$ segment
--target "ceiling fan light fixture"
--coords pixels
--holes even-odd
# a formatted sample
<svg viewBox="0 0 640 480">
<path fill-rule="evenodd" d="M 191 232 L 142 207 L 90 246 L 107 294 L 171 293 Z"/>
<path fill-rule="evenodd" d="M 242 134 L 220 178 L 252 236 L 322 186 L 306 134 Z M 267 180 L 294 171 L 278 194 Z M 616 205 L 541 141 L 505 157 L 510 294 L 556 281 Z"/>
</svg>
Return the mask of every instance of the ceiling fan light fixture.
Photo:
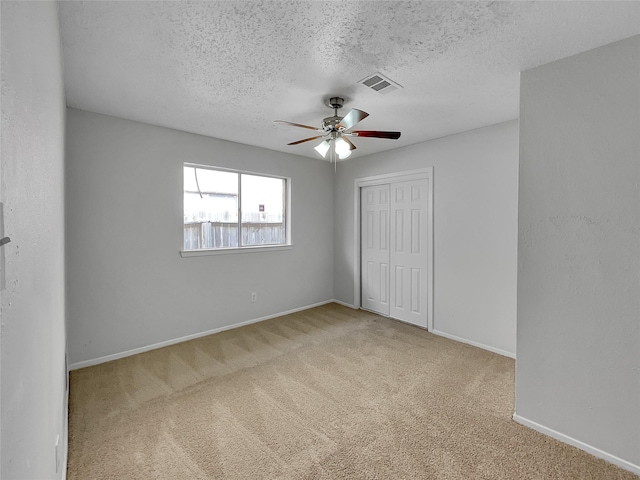
<svg viewBox="0 0 640 480">
<path fill-rule="evenodd" d="M 330 143 L 325 140 L 322 141 L 322 142 L 315 147 L 314 148 L 324 159 L 330 147 Z"/>
<path fill-rule="evenodd" d="M 339 138 L 335 140 L 335 151 L 341 159 L 347 158 L 351 153 L 351 150 L 349 145 L 343 138 Z"/>
<path fill-rule="evenodd" d="M 343 160 L 348 158 L 356 148 L 349 138 L 358 136 L 391 139 L 399 139 L 400 132 L 364 130 L 351 130 L 355 125 L 370 115 L 366 112 L 353 108 L 343 117 L 338 115 L 338 111 L 344 104 L 344 99 L 340 97 L 331 97 L 328 101 L 328 105 L 334 109 L 334 115 L 323 119 L 322 124 L 320 128 L 302 124 L 280 120 L 274 121 L 275 123 L 289 125 L 316 131 L 318 135 L 288 143 L 288 145 L 297 145 L 323 138 L 325 139 L 313 148 L 325 159 L 329 153 L 328 160 L 335 165 L 338 159 Z"/>
<path fill-rule="evenodd" d="M 347 150 L 346 153 L 338 154 L 340 160 L 343 160 L 347 158 L 351 155 L 351 150 Z"/>
</svg>

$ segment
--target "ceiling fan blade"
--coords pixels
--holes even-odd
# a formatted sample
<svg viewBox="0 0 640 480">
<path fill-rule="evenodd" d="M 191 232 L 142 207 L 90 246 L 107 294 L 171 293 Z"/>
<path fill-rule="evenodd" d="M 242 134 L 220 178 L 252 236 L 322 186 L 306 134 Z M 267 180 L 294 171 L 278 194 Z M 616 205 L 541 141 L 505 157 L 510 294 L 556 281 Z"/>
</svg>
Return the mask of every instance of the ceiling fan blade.
<svg viewBox="0 0 640 480">
<path fill-rule="evenodd" d="M 314 127 L 302 124 L 279 120 L 275 120 L 274 123 L 283 124 L 299 127 L 313 130 L 320 131 L 321 129 Z"/>
<path fill-rule="evenodd" d="M 325 135 L 318 135 L 320 136 L 316 136 L 308 138 L 293 142 L 286 144 L 289 145 L 295 145 L 310 141 L 318 139 L 323 137 Z"/>
<path fill-rule="evenodd" d="M 368 113 L 357 109 L 351 109 L 335 128 L 343 128 L 346 130 L 350 129 L 369 115 Z"/>
<path fill-rule="evenodd" d="M 346 141 L 349 146 L 351 151 L 355 150 L 357 147 L 350 141 L 348 137 L 344 136 L 340 137 L 342 138 Z"/>
<path fill-rule="evenodd" d="M 397 139 L 401 136 L 401 132 L 381 131 L 364 131 L 355 131 L 349 132 L 355 136 L 366 137 L 380 138 L 391 139 Z"/>
</svg>

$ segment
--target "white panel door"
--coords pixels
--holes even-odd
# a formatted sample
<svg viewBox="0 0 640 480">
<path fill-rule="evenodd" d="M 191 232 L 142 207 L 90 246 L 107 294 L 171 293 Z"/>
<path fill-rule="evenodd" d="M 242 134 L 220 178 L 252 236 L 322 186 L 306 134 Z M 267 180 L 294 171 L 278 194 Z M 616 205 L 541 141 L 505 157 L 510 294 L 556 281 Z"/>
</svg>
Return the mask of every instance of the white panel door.
<svg viewBox="0 0 640 480">
<path fill-rule="evenodd" d="M 361 190 L 361 304 L 362 308 L 388 316 L 390 312 L 389 301 L 390 288 L 389 281 L 390 277 L 389 264 L 390 253 L 389 248 L 389 196 L 390 186 L 387 184 L 364 187 Z"/>
<path fill-rule="evenodd" d="M 390 226 L 391 230 L 390 241 L 390 304 L 389 315 L 394 318 L 427 328 L 428 319 L 427 308 L 427 249 L 428 245 L 427 226 L 427 179 L 422 179 L 390 184 Z"/>
</svg>

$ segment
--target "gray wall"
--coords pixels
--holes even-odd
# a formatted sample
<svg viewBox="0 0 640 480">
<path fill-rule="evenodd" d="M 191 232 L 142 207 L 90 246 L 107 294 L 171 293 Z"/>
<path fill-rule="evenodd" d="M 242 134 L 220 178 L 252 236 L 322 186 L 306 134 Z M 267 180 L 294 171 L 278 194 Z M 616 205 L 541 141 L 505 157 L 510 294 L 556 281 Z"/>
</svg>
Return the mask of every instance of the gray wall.
<svg viewBox="0 0 640 480">
<path fill-rule="evenodd" d="M 64 149 L 65 103 L 61 66 L 61 54 L 56 3 L 1 2 L 2 111 L 1 132 L 1 200 L 4 205 L 6 234 L 12 242 L 4 246 L 5 265 L 0 265 L 0 275 L 5 274 L 6 289 L 0 292 L 1 304 L 0 357 L 1 373 L 1 461 L 0 478 L 5 479 L 61 479 L 66 453 L 65 283 L 64 256 Z M 59 434 L 59 471 L 56 475 L 56 438 Z"/>
<path fill-rule="evenodd" d="M 517 416 L 636 465 L 640 465 L 640 193 L 640 37 L 635 37 L 523 72 L 521 79 L 520 185 L 519 202 L 518 303 L 516 407 Z"/>
<path fill-rule="evenodd" d="M 330 300 L 333 293 L 333 171 L 328 162 L 300 157 L 97 114 L 68 109 L 67 178 L 68 306 L 70 364 L 83 362 Z M 294 246 L 292 250 L 182 258 L 182 162 L 228 167 L 249 171 L 291 177 L 292 235 Z M 250 292 L 258 292 L 258 302 L 250 303 Z"/>
<path fill-rule="evenodd" d="M 518 153 L 518 121 L 505 123 L 340 163 L 337 168 L 335 226 L 335 299 L 354 304 L 354 180 L 359 177 L 434 167 L 434 330 L 509 355 L 514 355 L 516 344 L 517 205 Z"/>
</svg>

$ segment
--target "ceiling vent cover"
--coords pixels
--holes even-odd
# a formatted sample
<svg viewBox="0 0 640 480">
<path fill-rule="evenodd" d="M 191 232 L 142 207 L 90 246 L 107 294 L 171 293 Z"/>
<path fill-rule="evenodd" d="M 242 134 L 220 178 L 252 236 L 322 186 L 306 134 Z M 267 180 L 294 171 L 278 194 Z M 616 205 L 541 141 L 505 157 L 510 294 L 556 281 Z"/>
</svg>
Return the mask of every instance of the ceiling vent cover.
<svg viewBox="0 0 640 480">
<path fill-rule="evenodd" d="M 378 92 L 382 94 L 387 94 L 395 90 L 403 88 L 402 86 L 386 77 L 380 73 L 378 72 L 373 74 L 366 77 L 358 82 L 359 83 Z"/>
</svg>

